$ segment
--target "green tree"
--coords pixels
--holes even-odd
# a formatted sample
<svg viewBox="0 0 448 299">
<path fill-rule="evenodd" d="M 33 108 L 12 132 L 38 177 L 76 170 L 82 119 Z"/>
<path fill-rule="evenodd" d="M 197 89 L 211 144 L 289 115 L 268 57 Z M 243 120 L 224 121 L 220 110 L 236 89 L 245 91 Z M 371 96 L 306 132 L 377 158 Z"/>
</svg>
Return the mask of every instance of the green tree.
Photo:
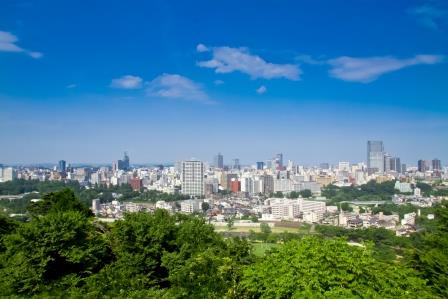
<svg viewBox="0 0 448 299">
<path fill-rule="evenodd" d="M 448 202 L 445 201 L 435 209 L 435 223 L 430 226 L 425 227 L 423 231 L 413 236 L 414 242 L 414 247 L 409 252 L 408 261 L 409 265 L 413 267 L 420 272 L 422 277 L 428 280 L 428 283 L 441 297 L 448 298 L 448 255 L 447 251 L 448 245 Z"/>
<path fill-rule="evenodd" d="M 58 192 L 52 192 L 47 194 L 43 196 L 42 200 L 37 202 L 33 202 L 28 206 L 28 210 L 30 214 L 34 216 L 45 215 L 51 213 L 57 213 L 69 211 L 78 211 L 87 216 L 93 216 L 92 212 L 75 197 L 74 191 L 68 188 L 66 188 Z"/>
<path fill-rule="evenodd" d="M 19 223 L 8 216 L 2 213 L 0 213 L 0 253 L 2 253 L 5 249 L 5 247 L 3 243 L 3 239 L 8 235 L 15 231 L 15 230 L 19 225 Z"/>
<path fill-rule="evenodd" d="M 330 240 L 325 240 L 314 237 L 308 237 L 298 241 L 291 241 L 274 250 L 263 259 L 245 269 L 239 288 L 239 297 L 248 298 L 375 298 L 426 298 L 431 297 L 429 289 L 425 284 L 424 280 L 419 278 L 416 272 L 399 264 L 393 264 L 381 262 L 372 257 L 372 251 L 368 248 L 350 246 L 343 240 L 338 239 Z"/>
<path fill-rule="evenodd" d="M 350 205 L 349 203 L 345 202 L 344 202 L 340 204 L 340 208 L 344 211 L 348 211 L 352 212 L 353 210 L 353 209 Z"/>
<path fill-rule="evenodd" d="M 0 295 L 21 295 L 28 296 L 45 291 L 51 293 L 55 289 L 62 289 L 81 285 L 83 280 L 89 275 L 98 271 L 108 261 L 109 251 L 104 239 L 95 231 L 94 227 L 82 213 L 77 211 L 69 211 L 70 212 L 51 213 L 47 215 L 33 219 L 31 222 L 20 225 L 15 232 L 7 236 L 4 241 L 6 249 L 2 259 L 2 268 L 0 272 Z"/>
<path fill-rule="evenodd" d="M 308 189 L 300 191 L 300 195 L 304 198 L 308 198 L 312 197 L 312 194 L 311 190 Z"/>
<path fill-rule="evenodd" d="M 203 202 L 201 207 L 203 212 L 206 213 L 210 208 L 210 207 L 209 203 L 205 202 Z"/>
<path fill-rule="evenodd" d="M 231 217 L 227 219 L 227 226 L 228 230 L 231 230 L 233 228 L 234 224 L 234 217 Z"/>
</svg>

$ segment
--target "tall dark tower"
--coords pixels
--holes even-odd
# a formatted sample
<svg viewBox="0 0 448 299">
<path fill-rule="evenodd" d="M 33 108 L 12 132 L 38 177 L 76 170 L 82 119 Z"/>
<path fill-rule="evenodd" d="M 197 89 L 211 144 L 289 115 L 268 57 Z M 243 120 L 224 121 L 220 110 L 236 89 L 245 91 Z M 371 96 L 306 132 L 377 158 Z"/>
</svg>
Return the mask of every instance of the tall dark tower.
<svg viewBox="0 0 448 299">
<path fill-rule="evenodd" d="M 129 170 L 130 166 L 130 160 L 127 152 L 124 152 L 123 165 L 123 169 L 125 170 Z"/>
</svg>

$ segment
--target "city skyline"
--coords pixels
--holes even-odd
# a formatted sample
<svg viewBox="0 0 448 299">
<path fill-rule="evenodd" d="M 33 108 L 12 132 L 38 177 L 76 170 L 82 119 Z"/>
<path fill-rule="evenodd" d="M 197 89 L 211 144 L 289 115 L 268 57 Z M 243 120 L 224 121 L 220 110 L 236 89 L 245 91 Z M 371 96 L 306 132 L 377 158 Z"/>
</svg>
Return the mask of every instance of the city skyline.
<svg viewBox="0 0 448 299">
<path fill-rule="evenodd" d="M 220 152 L 229 160 L 239 158 L 242 165 L 265 160 L 280 152 L 285 154 L 284 164 L 289 159 L 305 165 L 343 161 L 366 162 L 365 140 L 383 140 L 386 152 L 401 158 L 401 163 L 412 165 L 421 159 L 438 159 L 448 162 L 448 90 L 446 86 L 448 42 L 447 2 L 439 1 L 376 1 L 368 2 L 350 1 L 342 5 L 333 1 L 309 2 L 227 1 L 217 7 L 207 1 L 179 2 L 139 2 L 129 5 L 115 1 L 87 3 L 56 3 L 52 1 L 5 1 L 0 4 L 0 137 L 0 164 L 56 163 L 61 159 L 75 163 L 110 163 L 127 150 L 135 163 L 154 163 L 173 162 L 193 157 L 213 163 L 212 157 Z M 82 13 L 83 23 L 77 18 Z"/>
</svg>

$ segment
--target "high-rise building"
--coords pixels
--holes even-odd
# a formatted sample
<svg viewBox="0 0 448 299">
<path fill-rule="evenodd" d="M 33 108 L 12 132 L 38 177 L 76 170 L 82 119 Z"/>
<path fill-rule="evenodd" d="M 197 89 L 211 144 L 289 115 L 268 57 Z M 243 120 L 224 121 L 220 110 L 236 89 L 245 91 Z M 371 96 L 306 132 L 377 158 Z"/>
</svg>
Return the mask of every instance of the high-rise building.
<svg viewBox="0 0 448 299">
<path fill-rule="evenodd" d="M 220 153 L 218 153 L 214 158 L 214 167 L 221 169 L 225 168 L 224 167 L 223 155 Z"/>
<path fill-rule="evenodd" d="M 392 158 L 389 154 L 385 153 L 384 156 L 384 172 L 387 172 L 391 170 L 390 166 L 391 164 L 391 158 Z"/>
<path fill-rule="evenodd" d="M 60 160 L 58 163 L 58 171 L 64 173 L 66 172 L 66 161 L 64 160 Z"/>
<path fill-rule="evenodd" d="M 240 160 L 238 158 L 234 158 L 236 159 L 233 159 L 233 169 L 240 169 Z"/>
<path fill-rule="evenodd" d="M 349 171 L 350 169 L 350 163 L 348 162 L 339 162 L 338 166 L 338 170 L 341 171 Z"/>
<path fill-rule="evenodd" d="M 130 166 L 130 160 L 128 155 L 127 152 L 124 152 L 124 157 L 122 161 L 122 169 L 125 170 L 129 170 Z"/>
<path fill-rule="evenodd" d="M 139 177 L 135 177 L 130 180 L 130 184 L 134 192 L 135 191 L 140 191 L 142 187 L 142 179 L 138 178 Z"/>
<path fill-rule="evenodd" d="M 264 162 L 256 162 L 257 170 L 263 170 L 264 168 Z"/>
<path fill-rule="evenodd" d="M 240 191 L 241 191 L 241 181 L 240 181 L 237 179 L 232 179 L 232 181 L 230 183 L 230 191 L 234 193 L 236 193 Z"/>
<path fill-rule="evenodd" d="M 392 171 L 396 171 L 397 173 L 401 173 L 402 171 L 402 167 L 401 162 L 399 157 L 393 157 L 391 158 L 390 159 L 390 170 Z"/>
<path fill-rule="evenodd" d="M 435 171 L 441 171 L 442 169 L 441 160 L 440 160 L 436 158 L 432 160 L 432 170 Z"/>
<path fill-rule="evenodd" d="M 15 179 L 16 178 L 16 174 L 15 170 L 11 167 L 8 167 L 3 169 L 3 182 L 11 181 Z"/>
<path fill-rule="evenodd" d="M 274 160 L 276 161 L 276 168 L 279 170 L 283 169 L 283 155 L 282 153 L 278 153 L 275 158 Z"/>
<path fill-rule="evenodd" d="M 381 141 L 368 141 L 367 144 L 367 166 L 369 173 L 373 173 L 377 172 L 382 173 L 384 172 L 384 151 L 383 142 Z"/>
<path fill-rule="evenodd" d="M 263 193 L 268 194 L 274 192 L 274 180 L 273 176 L 269 175 L 262 175 L 264 176 L 260 176 L 260 180 L 261 179 L 263 183 L 262 182 L 263 189 Z"/>
<path fill-rule="evenodd" d="M 187 161 L 182 161 L 182 171 L 181 175 L 182 187 L 182 193 L 187 195 L 196 196 L 204 196 L 204 166 L 203 162 L 196 160 L 191 160 Z"/>
<path fill-rule="evenodd" d="M 430 161 L 426 160 L 418 160 L 418 171 L 420 172 L 424 172 L 430 170 L 430 165 L 431 167 Z"/>
</svg>

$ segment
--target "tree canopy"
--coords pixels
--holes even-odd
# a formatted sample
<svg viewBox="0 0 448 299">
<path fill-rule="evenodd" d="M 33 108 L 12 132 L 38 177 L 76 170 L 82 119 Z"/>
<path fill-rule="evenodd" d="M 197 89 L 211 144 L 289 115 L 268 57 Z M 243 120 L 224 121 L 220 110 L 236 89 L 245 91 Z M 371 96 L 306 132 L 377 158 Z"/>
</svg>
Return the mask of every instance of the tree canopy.
<svg viewBox="0 0 448 299">
<path fill-rule="evenodd" d="M 417 276 L 417 272 L 398 264 L 385 263 L 374 259 L 370 247 L 349 246 L 345 240 L 339 239 L 326 240 L 313 237 L 308 237 L 298 241 L 292 241 L 274 250 L 263 259 L 245 269 L 239 290 L 241 297 L 254 298 L 388 298 L 406 298 L 411 297 L 426 298 L 431 296 L 430 289 L 425 285 L 425 281 Z"/>
</svg>

